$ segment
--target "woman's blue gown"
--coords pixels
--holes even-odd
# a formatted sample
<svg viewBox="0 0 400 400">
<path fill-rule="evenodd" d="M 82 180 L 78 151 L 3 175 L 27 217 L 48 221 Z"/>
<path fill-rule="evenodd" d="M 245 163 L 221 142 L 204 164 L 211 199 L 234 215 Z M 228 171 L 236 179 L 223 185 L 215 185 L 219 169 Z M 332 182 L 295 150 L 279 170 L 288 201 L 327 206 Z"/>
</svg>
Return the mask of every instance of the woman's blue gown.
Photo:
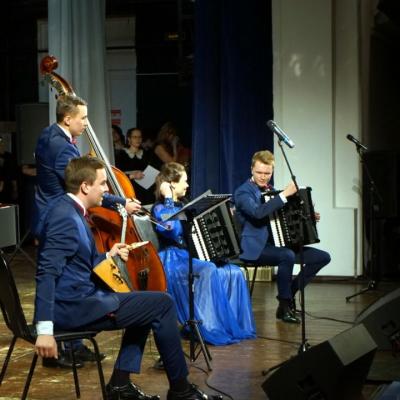
<svg viewBox="0 0 400 400">
<path fill-rule="evenodd" d="M 207 343 L 214 345 L 225 345 L 256 337 L 255 325 L 248 288 L 242 271 L 238 266 L 231 264 L 218 267 L 213 263 L 193 258 L 193 273 L 200 276 L 194 280 L 194 318 L 203 322 L 198 326 L 203 338 Z M 172 220 L 167 223 L 172 229 L 168 230 L 158 226 L 156 228 L 159 235 L 162 249 L 159 253 L 166 274 L 168 291 L 175 300 L 179 323 L 184 324 L 189 318 L 189 305 L 188 272 L 189 265 L 188 252 L 184 247 L 183 228 L 180 220 Z M 160 221 L 167 216 L 179 211 L 183 206 L 178 203 L 174 203 L 172 199 L 167 198 L 163 204 L 159 203 L 153 207 L 153 216 Z"/>
</svg>

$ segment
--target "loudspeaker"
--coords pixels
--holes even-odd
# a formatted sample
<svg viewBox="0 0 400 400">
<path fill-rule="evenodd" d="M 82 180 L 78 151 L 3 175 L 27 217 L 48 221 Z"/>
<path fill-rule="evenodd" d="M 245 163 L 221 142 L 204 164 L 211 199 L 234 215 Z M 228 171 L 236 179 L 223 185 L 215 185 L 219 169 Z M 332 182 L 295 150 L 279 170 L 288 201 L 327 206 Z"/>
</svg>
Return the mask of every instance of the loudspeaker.
<svg viewBox="0 0 400 400">
<path fill-rule="evenodd" d="M 392 349 L 392 344 L 400 342 L 400 289 L 397 289 L 385 295 L 369 306 L 358 315 L 356 319 L 355 324 L 361 323 L 365 326 L 369 333 L 376 343 L 379 350 L 388 350 Z"/>
<path fill-rule="evenodd" d="M 384 385 L 379 388 L 377 393 L 374 393 L 373 398 L 372 396 L 371 400 L 398 400 L 400 397 L 400 381 L 395 381 L 388 385 Z"/>
<path fill-rule="evenodd" d="M 28 164 L 35 164 L 34 153 L 38 138 L 44 128 L 49 125 L 49 107 L 48 103 L 27 103 L 25 104 L 18 104 L 16 107 L 16 121 L 17 143 L 17 156 L 19 165 Z"/>
<path fill-rule="evenodd" d="M 18 205 L 2 205 L 0 208 L 0 224 L 4 228 L 0 230 L 0 248 L 15 246 L 19 241 L 18 218 Z"/>
<path fill-rule="evenodd" d="M 270 400 L 285 400 L 289 399 L 304 400 L 320 399 L 329 400 L 352 400 L 361 398 L 362 387 L 372 362 L 377 346 L 365 327 L 361 324 L 343 332 L 329 340 L 317 345 L 287 361 L 278 369 L 270 375 L 262 385 L 265 392 Z"/>
<path fill-rule="evenodd" d="M 400 158 L 397 152 L 389 151 L 369 151 L 364 154 L 364 162 L 370 173 L 376 187 L 377 195 L 375 192 L 375 201 L 374 214 L 376 218 L 388 218 L 397 217 L 400 212 Z M 371 199 L 370 183 L 364 171 L 363 176 L 363 208 L 365 213 L 365 217 L 369 220 L 369 214 Z M 382 201 L 379 201 L 379 196 Z"/>
</svg>

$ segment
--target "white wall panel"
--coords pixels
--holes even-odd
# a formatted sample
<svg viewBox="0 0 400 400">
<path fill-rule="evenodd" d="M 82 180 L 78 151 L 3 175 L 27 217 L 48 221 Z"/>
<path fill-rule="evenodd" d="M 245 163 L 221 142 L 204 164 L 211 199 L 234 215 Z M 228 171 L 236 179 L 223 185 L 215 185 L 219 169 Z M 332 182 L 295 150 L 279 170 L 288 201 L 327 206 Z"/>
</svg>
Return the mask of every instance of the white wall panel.
<svg viewBox="0 0 400 400">
<path fill-rule="evenodd" d="M 359 103 L 356 0 L 335 2 L 335 8 L 330 0 L 304 0 L 300 2 L 295 0 L 274 0 L 273 5 L 274 81 L 274 104 L 275 120 L 296 144 L 294 149 L 284 148 L 299 184 L 311 186 L 316 209 L 321 213 L 322 218 L 318 226 L 321 244 L 317 246 L 331 252 L 332 263 L 321 271 L 321 275 L 349 276 L 354 274 L 360 263 L 358 255 L 359 231 L 357 222 L 359 171 L 357 160 L 354 156 L 352 144 L 344 138 L 347 133 L 357 134 L 359 127 Z M 284 187 L 290 179 L 290 174 L 281 154 L 280 147 L 275 145 L 276 162 L 275 187 Z M 337 25 L 337 12 L 341 20 Z"/>
</svg>

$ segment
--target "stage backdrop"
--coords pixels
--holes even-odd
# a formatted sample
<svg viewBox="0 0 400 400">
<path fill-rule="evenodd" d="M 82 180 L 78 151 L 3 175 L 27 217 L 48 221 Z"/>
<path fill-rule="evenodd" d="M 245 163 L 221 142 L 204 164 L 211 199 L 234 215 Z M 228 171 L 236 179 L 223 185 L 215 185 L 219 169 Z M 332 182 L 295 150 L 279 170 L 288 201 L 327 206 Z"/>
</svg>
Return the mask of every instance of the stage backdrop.
<svg viewBox="0 0 400 400">
<path fill-rule="evenodd" d="M 364 26 L 370 27 L 368 2 L 353 0 L 303 0 L 284 0 L 237 2 L 204 0 L 196 3 L 196 27 L 193 150 L 192 195 L 199 194 L 209 188 L 216 192 L 230 192 L 249 176 L 251 155 L 259 149 L 273 149 L 274 138 L 264 123 L 272 118 L 280 125 L 296 144 L 295 149 L 285 150 L 300 185 L 307 185 L 313 187 L 313 200 L 322 217 L 318 226 L 321 242 L 318 246 L 329 251 L 333 261 L 321 271 L 322 275 L 348 276 L 357 275 L 362 271 L 361 220 L 361 201 L 360 166 L 354 145 L 345 138 L 348 133 L 362 140 L 364 113 L 360 93 L 368 76 L 364 68 L 369 63 L 362 54 L 369 45 L 368 32 L 361 35 Z M 291 178 L 279 147 L 275 146 L 274 152 L 277 159 L 275 177 L 275 186 L 282 189 Z"/>
<path fill-rule="evenodd" d="M 194 94 L 193 111 L 194 116 L 192 146 L 193 155 L 191 187 L 192 196 L 198 195 L 209 189 L 216 193 L 230 193 L 249 176 L 251 155 L 256 151 L 262 149 L 272 149 L 273 143 L 272 135 L 264 123 L 272 117 L 272 48 L 271 25 L 271 1 L 250 0 L 246 2 L 235 2 L 216 0 L 196 1 Z"/>
</svg>

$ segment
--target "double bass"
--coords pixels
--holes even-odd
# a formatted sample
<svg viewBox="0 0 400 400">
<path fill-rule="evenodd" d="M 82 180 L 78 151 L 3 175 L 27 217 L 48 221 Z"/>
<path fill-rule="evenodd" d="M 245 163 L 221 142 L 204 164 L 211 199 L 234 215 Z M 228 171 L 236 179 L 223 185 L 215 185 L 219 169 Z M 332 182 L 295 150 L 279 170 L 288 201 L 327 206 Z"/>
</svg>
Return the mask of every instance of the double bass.
<svg viewBox="0 0 400 400">
<path fill-rule="evenodd" d="M 153 244 L 142 240 L 135 226 L 133 217 L 131 215 L 127 220 L 127 224 L 125 232 L 125 239 L 127 243 L 141 242 L 142 245 L 136 247 L 130 253 L 126 266 L 129 276 L 132 290 L 139 290 L 166 291 L 167 285 L 163 265 Z M 94 207 L 88 210 L 92 221 L 91 229 L 99 252 L 106 252 L 116 243 L 121 242 L 121 215 L 116 211 L 100 207 Z M 91 146 L 93 154 L 104 162 L 109 185 L 113 194 L 124 198 L 131 199 L 135 197 L 134 189 L 129 179 L 122 171 L 111 165 L 89 121 L 85 133 Z M 58 65 L 57 59 L 53 56 L 46 56 L 41 60 L 40 71 L 46 81 L 57 91 L 58 95 L 68 94 L 75 95 L 74 90 L 68 82 L 54 71 Z"/>
</svg>

